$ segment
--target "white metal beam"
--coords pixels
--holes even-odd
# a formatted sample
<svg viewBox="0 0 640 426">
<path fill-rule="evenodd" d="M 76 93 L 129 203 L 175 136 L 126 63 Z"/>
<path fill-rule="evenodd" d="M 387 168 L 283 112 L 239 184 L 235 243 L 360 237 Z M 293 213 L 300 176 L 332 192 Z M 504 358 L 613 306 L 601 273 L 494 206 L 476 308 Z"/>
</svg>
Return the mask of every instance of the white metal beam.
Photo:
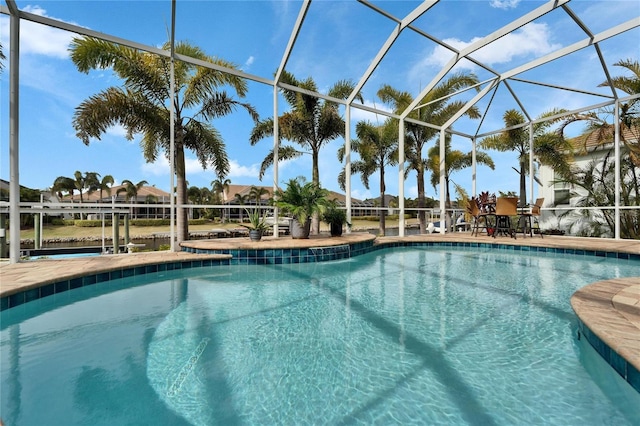
<svg viewBox="0 0 640 426">
<path fill-rule="evenodd" d="M 640 26 L 640 17 L 636 17 L 624 23 L 608 29 L 592 37 L 582 40 L 564 48 L 558 50 L 535 60 L 506 72 L 501 75 L 501 79 L 507 79 L 557 59 L 615 36 Z"/>
<path fill-rule="evenodd" d="M 13 0 L 7 0 L 7 4 L 11 12 L 10 17 L 10 50 L 9 57 L 10 61 L 9 94 L 10 103 L 9 108 L 9 139 L 10 163 L 9 161 L 10 175 L 9 197 L 10 207 L 9 223 L 10 229 L 10 242 L 9 253 L 10 263 L 17 263 L 20 259 L 20 214 L 19 210 L 20 196 L 19 163 L 19 105 L 20 101 L 19 90 L 20 40 L 20 18 L 17 12 L 18 8 Z"/>
</svg>

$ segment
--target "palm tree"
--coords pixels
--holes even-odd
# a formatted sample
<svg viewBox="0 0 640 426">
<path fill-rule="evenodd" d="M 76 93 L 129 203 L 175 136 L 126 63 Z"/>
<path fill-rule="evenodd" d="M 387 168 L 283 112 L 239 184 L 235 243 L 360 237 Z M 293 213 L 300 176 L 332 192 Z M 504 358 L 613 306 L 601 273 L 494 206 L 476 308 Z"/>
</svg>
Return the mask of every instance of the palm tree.
<svg viewBox="0 0 640 426">
<path fill-rule="evenodd" d="M 125 200 L 134 203 L 136 202 L 139 190 L 148 183 L 145 179 L 135 184 L 129 180 L 123 180 L 122 183 L 123 187 L 118 189 L 117 194 L 118 195 L 123 192 L 125 193 Z M 135 219 L 135 210 L 132 206 L 131 210 L 133 219 Z"/>
<path fill-rule="evenodd" d="M 257 206 L 261 204 L 261 199 L 263 195 L 268 195 L 269 191 L 263 187 L 259 187 L 254 185 L 250 188 L 249 197 L 249 201 L 254 200 Z"/>
<path fill-rule="evenodd" d="M 223 140 L 218 130 L 209 123 L 213 119 L 229 114 L 239 107 L 244 108 L 254 120 L 258 121 L 258 114 L 251 105 L 237 101 L 219 88 L 228 84 L 240 98 L 246 95 L 248 88 L 246 80 L 232 74 L 183 62 L 174 62 L 175 91 L 174 98 L 170 99 L 171 62 L 169 58 L 158 56 L 90 37 L 74 38 L 70 48 L 72 59 L 79 71 L 87 73 L 92 69 L 112 69 L 123 81 L 123 87 L 110 87 L 82 102 L 76 109 L 73 124 L 79 138 L 88 145 L 91 138 L 99 139 L 109 126 L 119 124 L 126 128 L 128 140 L 136 133 L 142 133 L 141 145 L 147 162 L 155 162 L 161 149 L 169 157 L 170 147 L 170 103 L 174 105 L 175 166 L 177 181 L 177 242 L 188 239 L 188 217 L 185 211 L 187 200 L 187 191 L 185 161 L 185 149 L 193 150 L 203 168 L 211 167 L 218 176 L 225 176 L 230 168 Z M 221 59 L 208 56 L 201 49 L 186 42 L 175 43 L 175 52 L 225 68 L 235 68 L 234 64 Z M 170 46 L 167 41 L 162 49 L 169 50 Z"/>
<path fill-rule="evenodd" d="M 445 182 L 447 218 L 450 218 L 451 201 L 450 190 L 450 177 L 452 173 L 472 166 L 472 152 L 465 153 L 459 150 L 451 150 L 451 138 L 449 134 L 445 138 L 445 174 L 444 178 Z M 431 173 L 431 177 L 430 181 L 434 189 L 438 187 L 440 179 L 440 149 L 437 145 L 428 150 L 427 161 L 427 166 Z M 495 166 L 491 157 L 487 154 L 478 150 L 476 153 L 476 162 L 487 166 L 494 170 Z"/>
<path fill-rule="evenodd" d="M 242 195 L 238 193 L 236 193 L 234 199 L 234 200 L 239 206 L 239 213 L 240 223 L 244 222 L 243 221 L 243 205 L 247 204 L 249 197 L 248 195 Z"/>
<path fill-rule="evenodd" d="M 517 153 L 519 166 L 517 170 L 520 180 L 520 189 L 519 202 L 521 206 L 527 204 L 526 189 L 526 177 L 528 169 L 530 148 L 529 126 L 518 126 L 525 123 L 524 115 L 518 111 L 513 109 L 505 112 L 503 117 L 506 130 L 500 133 L 483 139 L 478 146 L 484 149 L 491 149 L 503 152 L 508 151 L 513 151 Z M 549 132 L 549 128 L 559 120 L 536 121 L 532 126 L 533 134 L 533 154 L 540 163 L 552 167 L 559 176 L 570 176 L 571 172 L 569 164 L 572 148 L 569 142 L 564 139 L 559 131 Z M 561 114 L 564 110 L 552 110 L 541 115 L 539 119 L 554 116 Z"/>
<path fill-rule="evenodd" d="M 576 171 L 568 178 L 555 181 L 568 184 L 574 189 L 571 196 L 577 198 L 574 204 L 577 209 L 568 211 L 560 217 L 568 217 L 572 233 L 584 236 L 605 237 L 612 237 L 615 233 L 615 210 L 609 207 L 615 205 L 617 195 L 615 181 L 616 172 L 615 163 L 612 158 L 613 153 L 609 152 L 603 160 L 593 160 L 583 168 Z M 640 206 L 640 175 L 629 154 L 629 150 L 625 149 L 622 153 L 620 160 L 620 200 L 624 206 Z M 630 210 L 620 211 L 620 237 L 627 239 L 640 239 L 640 210 Z M 594 207 L 605 207 L 601 210 L 588 209 Z"/>
<path fill-rule="evenodd" d="M 393 166 L 397 165 L 398 135 L 397 126 L 389 119 L 382 125 L 377 126 L 367 121 L 359 121 L 356 126 L 356 138 L 351 143 L 351 150 L 359 155 L 360 159 L 352 162 L 351 167 L 352 174 L 359 173 L 364 187 L 369 189 L 369 179 L 372 174 L 379 171 L 380 206 L 379 235 L 385 235 L 386 228 L 385 193 L 386 189 L 385 180 L 385 166 L 389 165 Z M 337 178 L 341 189 L 345 190 L 345 173 L 344 168 Z M 338 154 L 339 162 L 343 161 L 345 153 L 345 146 L 339 149 Z"/>
<path fill-rule="evenodd" d="M 80 198 L 80 203 L 83 203 L 83 192 L 85 189 L 85 178 L 81 171 L 76 171 L 74 174 L 74 181 L 75 189 L 79 192 Z"/>
<path fill-rule="evenodd" d="M 107 192 L 107 196 L 111 196 L 111 187 L 114 183 L 115 182 L 113 176 L 109 175 L 105 175 L 100 181 L 98 188 L 99 192 L 100 202 L 102 202 L 103 196 L 103 191 Z"/>
<path fill-rule="evenodd" d="M 70 197 L 73 204 L 73 195 L 76 188 L 75 180 L 65 176 L 60 176 L 55 179 L 51 189 L 52 192 L 56 193 L 57 196 L 61 201 L 63 197 L 63 192 L 67 192 Z"/>
<path fill-rule="evenodd" d="M 79 192 L 80 199 L 80 203 L 84 202 L 83 196 L 85 189 L 88 195 L 94 192 L 98 188 L 99 184 L 98 178 L 99 174 L 95 172 L 87 172 L 83 173 L 77 170 L 74 174 L 73 182 L 76 190 Z M 80 212 L 80 218 L 83 219 L 83 214 Z"/>
<path fill-rule="evenodd" d="M 231 181 L 230 179 L 226 179 L 222 180 L 221 179 L 217 179 L 211 182 L 212 188 L 217 200 L 216 204 L 222 204 L 226 202 L 227 194 Z M 225 220 L 224 209 L 221 213 L 221 217 L 223 224 Z"/>
<path fill-rule="evenodd" d="M 477 84 L 479 79 L 473 74 L 458 73 L 453 75 L 436 86 L 423 97 L 419 103 L 424 106 L 411 112 L 408 116 L 424 122 L 439 125 L 443 124 L 456 113 L 464 107 L 465 103 L 461 101 L 450 101 L 449 96 L 463 89 Z M 427 169 L 427 159 L 423 157 L 423 151 L 427 142 L 439 136 L 439 130 L 407 122 L 405 126 L 405 156 L 408 163 L 407 172 L 412 170 L 416 172 L 418 196 L 418 201 L 420 228 L 421 233 L 426 232 L 426 215 L 424 210 L 426 206 L 425 185 L 424 180 Z M 401 92 L 388 85 L 383 85 L 378 92 L 378 97 L 386 104 L 390 105 L 396 113 L 401 114 L 413 101 L 412 96 L 407 92 Z M 466 116 L 473 119 L 481 117 L 476 107 L 472 107 L 465 112 Z"/>
<path fill-rule="evenodd" d="M 191 186 L 188 190 L 188 197 L 190 201 L 194 204 L 201 205 L 209 204 L 212 200 L 211 199 L 211 191 L 206 187 L 199 188 L 195 186 Z M 194 208 L 194 219 L 207 216 L 209 211 L 207 208 Z M 202 210 L 204 213 L 200 214 Z"/>
<path fill-rule="evenodd" d="M 278 140 L 278 160 L 282 161 L 298 158 L 305 153 L 310 153 L 312 157 L 312 183 L 320 186 L 319 169 L 319 154 L 322 147 L 333 140 L 344 136 L 345 130 L 345 123 L 339 112 L 339 107 L 336 103 L 320 99 L 314 96 L 282 88 L 283 96 L 292 109 L 278 118 L 281 139 L 285 139 L 298 145 L 300 149 L 290 145 L 282 145 Z M 265 138 L 273 135 L 274 121 L 273 117 L 259 121 L 252 130 L 250 140 L 252 146 Z M 354 90 L 354 84 L 344 80 L 338 82 L 329 89 L 327 95 L 339 99 L 346 99 Z M 297 80 L 293 75 L 285 71 L 282 75 L 281 82 L 314 92 L 318 92 L 316 84 L 312 78 L 301 81 Z M 259 176 L 261 180 L 268 168 L 273 165 L 273 149 L 262 161 Z M 319 224 L 318 215 L 314 215 L 311 232 L 317 234 L 319 230 Z"/>
<path fill-rule="evenodd" d="M 202 194 L 200 189 L 196 186 L 193 186 L 189 187 L 187 192 L 189 201 L 193 204 L 201 204 L 202 198 Z M 194 209 L 194 219 L 196 219 L 200 217 L 199 212 L 200 209 L 195 208 L 197 209 Z"/>
<path fill-rule="evenodd" d="M 0 44 L 0 71 L 4 70 L 4 65 L 3 61 L 7 59 L 6 58 L 3 52 L 3 48 L 1 42 Z"/>
<path fill-rule="evenodd" d="M 231 183 L 231 179 L 220 180 L 222 179 L 217 179 L 213 181 L 212 180 L 211 185 L 214 193 L 223 195 L 222 196 L 221 198 L 222 200 L 226 199 L 226 194 Z"/>
<path fill-rule="evenodd" d="M 620 105 L 619 123 L 620 133 L 620 139 L 627 148 L 632 162 L 640 168 L 640 99 L 636 98 Z M 600 144 L 610 143 L 613 138 L 614 126 L 602 118 L 602 114 L 590 113 L 573 115 L 562 123 L 559 131 L 563 132 L 565 127 L 574 122 L 579 120 L 588 122 L 587 135 L 595 134 Z M 621 76 L 611 78 L 611 85 L 615 88 L 630 95 L 640 94 L 640 65 L 638 60 L 627 59 L 619 61 L 613 65 L 622 67 L 631 72 L 632 76 Z M 609 81 L 605 81 L 598 87 L 610 87 Z M 614 116 L 613 111 L 605 110 L 607 114 Z"/>
</svg>

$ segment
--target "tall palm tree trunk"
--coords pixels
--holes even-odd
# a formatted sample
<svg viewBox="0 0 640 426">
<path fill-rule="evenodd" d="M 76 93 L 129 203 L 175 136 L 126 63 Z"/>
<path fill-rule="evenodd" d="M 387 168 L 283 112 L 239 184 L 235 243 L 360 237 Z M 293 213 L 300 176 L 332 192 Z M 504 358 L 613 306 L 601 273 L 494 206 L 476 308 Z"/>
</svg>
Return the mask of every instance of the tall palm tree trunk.
<svg viewBox="0 0 640 426">
<path fill-rule="evenodd" d="M 520 184 L 520 189 L 519 202 L 521 206 L 525 206 L 527 204 L 526 187 L 525 164 L 522 162 L 520 162 L 520 171 L 519 175 L 520 179 L 519 178 Z"/>
<path fill-rule="evenodd" d="M 320 186 L 319 177 L 319 152 L 315 149 L 312 154 L 312 181 L 315 185 Z M 320 222 L 319 215 L 320 214 L 316 213 L 312 216 L 310 232 L 313 236 L 319 234 L 320 230 Z"/>
<path fill-rule="evenodd" d="M 445 174 L 445 192 L 446 190 L 445 203 L 446 212 L 445 217 L 445 222 L 444 226 L 448 226 L 449 224 L 453 224 L 452 215 L 452 211 L 451 213 L 452 206 L 449 187 L 450 187 L 450 183 L 448 175 Z M 440 226 L 443 226 L 442 222 Z"/>
<path fill-rule="evenodd" d="M 187 199 L 187 192 L 185 174 L 185 162 L 184 149 L 181 143 L 180 144 L 176 143 L 176 182 L 177 186 L 176 190 L 177 200 L 177 204 L 180 206 L 186 205 Z M 182 207 L 178 207 L 176 213 L 177 243 L 188 240 L 188 217 L 186 207 Z"/>
<path fill-rule="evenodd" d="M 379 235 L 384 236 L 385 235 L 386 225 L 386 221 L 385 198 L 385 190 L 386 190 L 385 186 L 384 175 L 384 167 L 380 167 L 380 200 L 381 200 L 380 204 L 382 209 L 380 210 L 379 231 Z"/>
<path fill-rule="evenodd" d="M 420 168 L 417 172 L 418 199 L 418 205 L 419 211 L 418 215 L 419 219 L 419 224 L 420 234 L 425 233 L 427 228 L 426 219 L 426 212 L 422 209 L 424 209 L 426 204 L 425 201 L 424 171 Z"/>
</svg>

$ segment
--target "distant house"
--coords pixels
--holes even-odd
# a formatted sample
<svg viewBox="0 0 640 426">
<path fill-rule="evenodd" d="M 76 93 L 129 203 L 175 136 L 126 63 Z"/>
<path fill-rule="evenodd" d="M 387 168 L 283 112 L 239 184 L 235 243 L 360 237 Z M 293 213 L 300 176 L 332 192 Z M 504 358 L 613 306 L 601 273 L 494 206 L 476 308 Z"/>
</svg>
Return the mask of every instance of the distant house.
<svg viewBox="0 0 640 426">
<path fill-rule="evenodd" d="M 126 203 L 139 204 L 148 204 L 148 207 L 135 207 L 132 211 L 132 217 L 139 218 L 169 218 L 170 194 L 153 186 L 144 186 L 139 189 L 134 200 L 126 199 L 125 185 L 116 185 L 111 188 L 110 193 L 103 190 L 101 197 L 100 191 L 82 194 L 82 203 L 90 203 L 109 204 L 114 202 L 118 204 Z M 260 205 L 267 206 L 273 197 L 273 188 L 269 186 L 245 185 L 238 185 L 230 184 L 221 195 L 221 203 L 229 207 L 225 213 L 227 218 L 236 219 L 244 214 L 239 207 L 239 199 L 244 199 L 243 205 L 250 205 L 255 204 L 255 200 L 248 199 L 254 186 L 267 191 L 261 196 Z M 370 208 L 373 204 L 352 198 L 352 216 L 372 215 Z M 337 200 L 340 205 L 344 206 L 346 201 L 345 195 L 330 190 L 329 198 Z M 62 202 L 79 203 L 81 198 L 79 193 L 72 196 L 64 196 Z M 163 207 L 158 207 L 157 204 L 163 204 Z"/>
<path fill-rule="evenodd" d="M 245 204 L 253 204 L 256 202 L 248 199 L 253 187 L 264 189 L 266 192 L 261 198 L 260 205 L 268 205 L 273 196 L 273 186 L 243 185 L 238 185 L 230 184 L 222 196 L 223 203 L 230 206 L 238 205 L 238 199 L 243 198 L 247 200 Z M 358 199 L 352 198 L 352 216 L 362 216 L 372 214 L 370 210 L 371 204 Z M 337 201 L 340 206 L 346 206 L 346 198 L 345 194 L 340 193 L 333 191 L 329 191 L 329 199 Z M 236 211 L 232 210 L 230 212 L 232 218 L 240 215 L 238 208 Z"/>
<path fill-rule="evenodd" d="M 125 185 L 116 185 L 110 188 L 110 193 L 103 189 L 102 194 L 98 191 L 90 193 L 82 193 L 82 199 L 83 203 L 92 203 L 107 204 L 115 202 L 117 204 L 125 203 L 142 204 L 148 204 L 148 207 L 137 207 L 132 210 L 132 217 L 140 219 L 152 218 L 156 219 L 169 217 L 170 195 L 169 193 L 153 186 L 143 186 L 137 192 L 137 196 L 133 200 L 128 199 L 125 190 Z M 76 193 L 72 196 L 64 196 L 62 202 L 68 202 L 79 203 L 81 199 L 81 195 Z M 167 207 L 159 207 L 153 204 L 163 204 Z"/>
</svg>

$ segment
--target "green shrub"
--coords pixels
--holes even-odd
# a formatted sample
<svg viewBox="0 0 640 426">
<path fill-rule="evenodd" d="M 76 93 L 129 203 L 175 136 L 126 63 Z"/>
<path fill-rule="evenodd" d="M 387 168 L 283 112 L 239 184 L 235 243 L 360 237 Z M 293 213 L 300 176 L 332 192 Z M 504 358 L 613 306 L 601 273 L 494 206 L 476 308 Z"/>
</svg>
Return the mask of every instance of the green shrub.
<svg viewBox="0 0 640 426">
<path fill-rule="evenodd" d="M 133 226 L 145 227 L 148 226 L 170 226 L 170 219 L 132 219 L 129 223 Z M 188 221 L 190 225 L 201 225 L 205 224 L 210 221 L 205 218 L 198 219 L 193 219 Z"/>
<path fill-rule="evenodd" d="M 74 226 L 75 224 L 75 220 L 71 219 L 55 218 L 51 218 L 51 224 L 55 226 Z"/>
<path fill-rule="evenodd" d="M 134 219 L 129 222 L 133 226 L 138 226 L 142 227 L 149 226 L 165 226 L 170 225 L 170 219 Z"/>
<path fill-rule="evenodd" d="M 73 226 L 74 225 L 78 227 L 101 227 L 103 223 L 102 220 L 74 220 Z M 107 224 L 106 220 L 105 222 L 105 226 Z M 66 227 L 66 222 L 65 225 Z"/>
<path fill-rule="evenodd" d="M 160 244 L 158 250 L 161 251 L 165 251 L 170 250 L 171 247 L 170 244 Z"/>
<path fill-rule="evenodd" d="M 385 217 L 389 220 L 399 220 L 399 214 L 395 214 L 391 215 L 388 215 Z M 404 214 L 405 220 L 410 219 L 413 217 L 409 214 Z"/>
</svg>

